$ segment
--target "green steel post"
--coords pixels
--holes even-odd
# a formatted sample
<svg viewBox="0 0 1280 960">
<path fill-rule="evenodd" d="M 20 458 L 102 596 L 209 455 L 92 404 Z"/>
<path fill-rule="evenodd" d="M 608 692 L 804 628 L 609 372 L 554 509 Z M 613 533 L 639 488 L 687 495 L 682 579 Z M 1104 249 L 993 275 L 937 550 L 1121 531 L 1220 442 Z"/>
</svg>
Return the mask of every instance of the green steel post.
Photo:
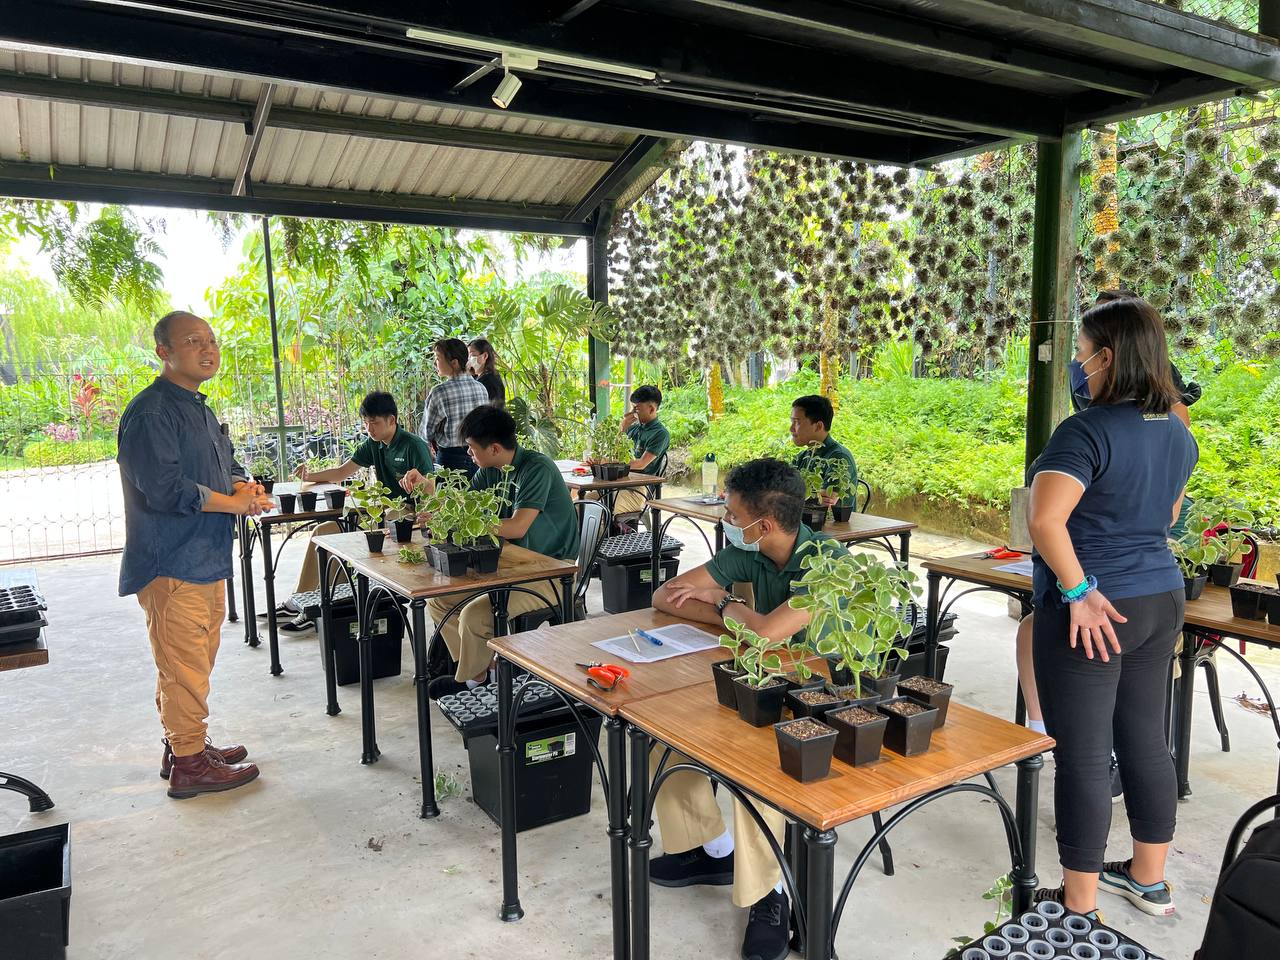
<svg viewBox="0 0 1280 960">
<path fill-rule="evenodd" d="M 597 212 L 593 233 L 588 239 L 587 293 L 591 299 L 604 304 L 608 304 L 608 234 L 612 223 L 614 210 L 612 202 L 601 205 Z M 588 339 L 588 393 L 594 418 L 608 417 L 610 410 L 610 391 L 609 386 L 611 362 L 610 344 L 593 336 Z"/>
<path fill-rule="evenodd" d="M 1028 466 L 1041 454 L 1058 422 L 1067 414 L 1068 388 L 1066 370 L 1073 351 L 1073 321 L 1076 313 L 1074 264 L 1079 210 L 1079 164 L 1082 134 L 1073 132 L 1060 141 L 1042 141 L 1038 146 L 1033 251 L 1025 458 Z"/>
</svg>

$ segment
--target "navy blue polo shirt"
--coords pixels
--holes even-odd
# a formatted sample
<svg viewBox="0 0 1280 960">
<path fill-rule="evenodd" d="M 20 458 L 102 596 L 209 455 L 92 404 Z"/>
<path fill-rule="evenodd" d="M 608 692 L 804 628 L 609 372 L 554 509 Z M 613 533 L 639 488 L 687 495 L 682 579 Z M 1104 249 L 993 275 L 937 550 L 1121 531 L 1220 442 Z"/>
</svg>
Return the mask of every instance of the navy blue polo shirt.
<svg viewBox="0 0 1280 960">
<path fill-rule="evenodd" d="M 1067 475 L 1081 484 L 1085 491 L 1066 524 L 1074 549 L 1086 574 L 1096 577 L 1100 591 L 1113 601 L 1182 589 L 1182 576 L 1166 543 L 1175 502 L 1184 489 L 1198 458 L 1198 446 L 1184 424 L 1174 415 L 1143 414 L 1134 401 L 1115 404 L 1093 405 L 1061 422 L 1031 471 L 1033 475 L 1050 472 Z M 1037 553 L 1033 554 L 1035 603 L 1039 606 L 1061 603 L 1055 575 Z"/>
</svg>

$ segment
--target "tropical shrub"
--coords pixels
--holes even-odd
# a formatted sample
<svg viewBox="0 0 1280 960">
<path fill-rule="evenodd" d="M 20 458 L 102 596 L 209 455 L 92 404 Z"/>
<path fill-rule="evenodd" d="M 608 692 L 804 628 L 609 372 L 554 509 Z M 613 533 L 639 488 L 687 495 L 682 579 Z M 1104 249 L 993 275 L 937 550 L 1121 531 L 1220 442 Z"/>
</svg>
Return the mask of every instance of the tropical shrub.
<svg viewBox="0 0 1280 960">
<path fill-rule="evenodd" d="M 28 466 L 39 467 L 62 466 L 92 463 L 115 459 L 117 452 L 116 440 L 78 440 L 67 442 L 51 439 L 46 439 L 27 444 L 22 451 L 22 455 Z"/>
</svg>

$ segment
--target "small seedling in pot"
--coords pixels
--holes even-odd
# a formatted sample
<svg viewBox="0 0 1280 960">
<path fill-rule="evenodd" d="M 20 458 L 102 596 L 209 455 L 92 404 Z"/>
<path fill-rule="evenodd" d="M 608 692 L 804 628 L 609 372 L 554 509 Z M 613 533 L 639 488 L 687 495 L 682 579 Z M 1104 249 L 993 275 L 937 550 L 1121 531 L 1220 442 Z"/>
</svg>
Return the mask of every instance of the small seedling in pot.
<svg viewBox="0 0 1280 960">
<path fill-rule="evenodd" d="M 737 705 L 740 717 L 755 726 L 766 726 L 779 721 L 787 687 L 784 677 L 790 668 L 805 680 L 812 676 L 812 671 L 788 643 L 775 641 L 760 635 L 737 620 L 726 618 L 725 624 L 729 633 L 720 636 L 720 645 L 734 651 L 734 665 L 742 674 L 733 680 L 737 691 Z"/>
<path fill-rule="evenodd" d="M 409 546 L 400 548 L 397 556 L 398 562 L 403 564 L 414 565 L 425 563 L 426 559 L 421 549 Z"/>
</svg>

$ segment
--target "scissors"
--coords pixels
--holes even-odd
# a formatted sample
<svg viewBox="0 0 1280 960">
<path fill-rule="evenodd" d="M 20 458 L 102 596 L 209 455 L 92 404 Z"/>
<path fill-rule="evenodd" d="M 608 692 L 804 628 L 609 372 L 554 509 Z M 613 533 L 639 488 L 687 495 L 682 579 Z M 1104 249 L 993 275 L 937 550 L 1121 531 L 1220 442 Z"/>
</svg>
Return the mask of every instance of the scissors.
<svg viewBox="0 0 1280 960">
<path fill-rule="evenodd" d="M 997 559 L 1001 560 L 1012 559 L 1017 559 L 1023 556 L 1021 552 L 1013 550 L 1006 546 L 1001 547 L 990 551 L 982 555 L 982 559 Z"/>
<path fill-rule="evenodd" d="M 593 686 L 604 691 L 612 691 L 620 681 L 629 677 L 629 669 L 616 665 L 592 661 L 587 663 L 577 663 L 575 665 L 586 670 L 588 682 Z"/>
</svg>

